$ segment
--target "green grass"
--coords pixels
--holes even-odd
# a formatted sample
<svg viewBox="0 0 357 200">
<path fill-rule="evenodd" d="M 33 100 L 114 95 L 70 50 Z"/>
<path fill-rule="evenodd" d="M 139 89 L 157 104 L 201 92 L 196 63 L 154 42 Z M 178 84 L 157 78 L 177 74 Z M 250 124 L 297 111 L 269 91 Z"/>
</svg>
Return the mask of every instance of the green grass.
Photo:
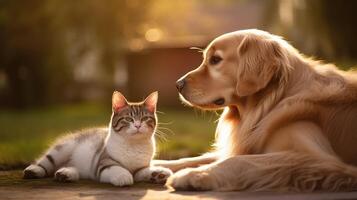
<svg viewBox="0 0 357 200">
<path fill-rule="evenodd" d="M 32 161 L 42 153 L 51 143 L 57 136 L 73 131 L 85 128 L 99 126 L 107 126 L 111 113 L 110 108 L 99 104 L 78 104 L 76 105 L 68 105 L 31 110 L 19 111 L 8 110 L 0 112 L 0 167 L 6 168 L 9 167 L 21 166 Z M 214 122 L 218 117 L 214 114 L 208 114 L 204 115 L 196 112 L 188 108 L 183 108 L 179 110 L 158 108 L 163 112 L 158 113 L 160 130 L 166 134 L 157 137 L 158 157 L 165 159 L 172 159 L 185 156 L 193 156 L 203 152 L 209 149 L 214 136 Z"/>
</svg>

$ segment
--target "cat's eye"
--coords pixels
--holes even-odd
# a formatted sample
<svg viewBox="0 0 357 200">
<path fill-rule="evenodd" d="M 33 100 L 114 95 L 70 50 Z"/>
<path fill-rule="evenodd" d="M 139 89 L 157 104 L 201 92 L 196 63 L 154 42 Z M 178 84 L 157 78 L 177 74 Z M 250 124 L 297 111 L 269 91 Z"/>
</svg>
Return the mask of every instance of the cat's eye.
<svg viewBox="0 0 357 200">
<path fill-rule="evenodd" d="M 220 56 L 214 55 L 212 56 L 211 56 L 209 60 L 209 64 L 214 65 L 218 64 L 222 59 Z"/>
<path fill-rule="evenodd" d="M 146 121 L 150 118 L 146 116 L 145 116 L 141 118 L 142 123 L 144 121 Z"/>
<path fill-rule="evenodd" d="M 129 117 L 125 117 L 125 120 L 129 122 L 134 122 L 133 118 Z"/>
</svg>

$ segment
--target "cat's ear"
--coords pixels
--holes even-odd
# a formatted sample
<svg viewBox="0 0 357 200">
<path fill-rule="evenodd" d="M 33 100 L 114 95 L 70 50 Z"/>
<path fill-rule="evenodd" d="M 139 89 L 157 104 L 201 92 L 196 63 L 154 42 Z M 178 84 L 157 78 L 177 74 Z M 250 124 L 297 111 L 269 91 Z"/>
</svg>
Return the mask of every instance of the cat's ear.
<svg viewBox="0 0 357 200">
<path fill-rule="evenodd" d="M 156 110 L 158 98 L 158 92 L 156 91 L 152 93 L 144 100 L 144 104 L 147 110 L 149 110 L 151 112 L 155 112 Z"/>
<path fill-rule="evenodd" d="M 121 111 L 120 110 L 128 105 L 126 98 L 120 93 L 121 92 L 116 91 L 113 93 L 112 100 L 112 110 L 115 112 Z"/>
</svg>

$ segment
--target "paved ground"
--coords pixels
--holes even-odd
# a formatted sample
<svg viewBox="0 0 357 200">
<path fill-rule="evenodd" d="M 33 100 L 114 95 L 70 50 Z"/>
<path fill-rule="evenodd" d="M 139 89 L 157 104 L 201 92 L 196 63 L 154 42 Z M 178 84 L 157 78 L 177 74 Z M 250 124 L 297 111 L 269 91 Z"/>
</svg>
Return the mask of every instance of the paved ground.
<svg viewBox="0 0 357 200">
<path fill-rule="evenodd" d="M 140 184 L 130 187 L 120 188 L 105 184 L 100 184 L 90 181 L 81 181 L 77 183 L 57 183 L 50 179 L 34 180 L 21 180 L 21 171 L 0 171 L 0 200 L 11 199 L 31 199 L 29 200 L 51 199 L 56 200 L 79 199 L 83 200 L 92 199 L 99 200 L 122 199 L 128 200 L 147 199 L 157 200 L 164 199 L 172 199 L 176 200 L 189 199 L 231 199 L 254 200 L 272 200 L 281 199 L 294 200 L 301 199 L 305 200 L 320 199 L 357 199 L 357 192 L 343 193 L 307 193 L 303 194 L 291 193 L 259 193 L 237 192 L 176 192 L 165 188 L 159 185 L 145 184 Z"/>
</svg>

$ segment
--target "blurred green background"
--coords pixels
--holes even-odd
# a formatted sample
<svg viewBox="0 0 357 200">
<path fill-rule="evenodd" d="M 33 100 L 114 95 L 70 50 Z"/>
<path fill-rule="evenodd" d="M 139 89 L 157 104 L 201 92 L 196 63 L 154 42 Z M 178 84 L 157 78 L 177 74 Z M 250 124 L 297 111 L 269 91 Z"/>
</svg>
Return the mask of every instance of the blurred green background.
<svg viewBox="0 0 357 200">
<path fill-rule="evenodd" d="M 11 0 L 0 0 L 0 169 L 20 167 L 36 158 L 59 135 L 87 127 L 106 126 L 110 116 L 110 98 L 113 90 L 118 90 L 125 94 L 130 101 L 139 101 L 154 90 L 159 90 L 159 117 L 161 134 L 158 134 L 158 157 L 168 159 L 197 155 L 208 150 L 213 141 L 215 121 L 219 116 L 215 113 L 205 113 L 185 107 L 180 103 L 174 84 L 179 77 L 200 64 L 202 55 L 188 48 L 194 46 L 204 48 L 211 40 L 221 34 L 232 31 L 251 28 L 263 29 L 282 36 L 289 41 L 303 53 L 329 62 L 333 62 L 343 69 L 350 70 L 357 62 L 357 21 L 354 13 L 357 6 L 357 1 L 313 0 L 187 0 L 178 1 L 158 0 L 33 0 L 29 1 Z"/>
</svg>

